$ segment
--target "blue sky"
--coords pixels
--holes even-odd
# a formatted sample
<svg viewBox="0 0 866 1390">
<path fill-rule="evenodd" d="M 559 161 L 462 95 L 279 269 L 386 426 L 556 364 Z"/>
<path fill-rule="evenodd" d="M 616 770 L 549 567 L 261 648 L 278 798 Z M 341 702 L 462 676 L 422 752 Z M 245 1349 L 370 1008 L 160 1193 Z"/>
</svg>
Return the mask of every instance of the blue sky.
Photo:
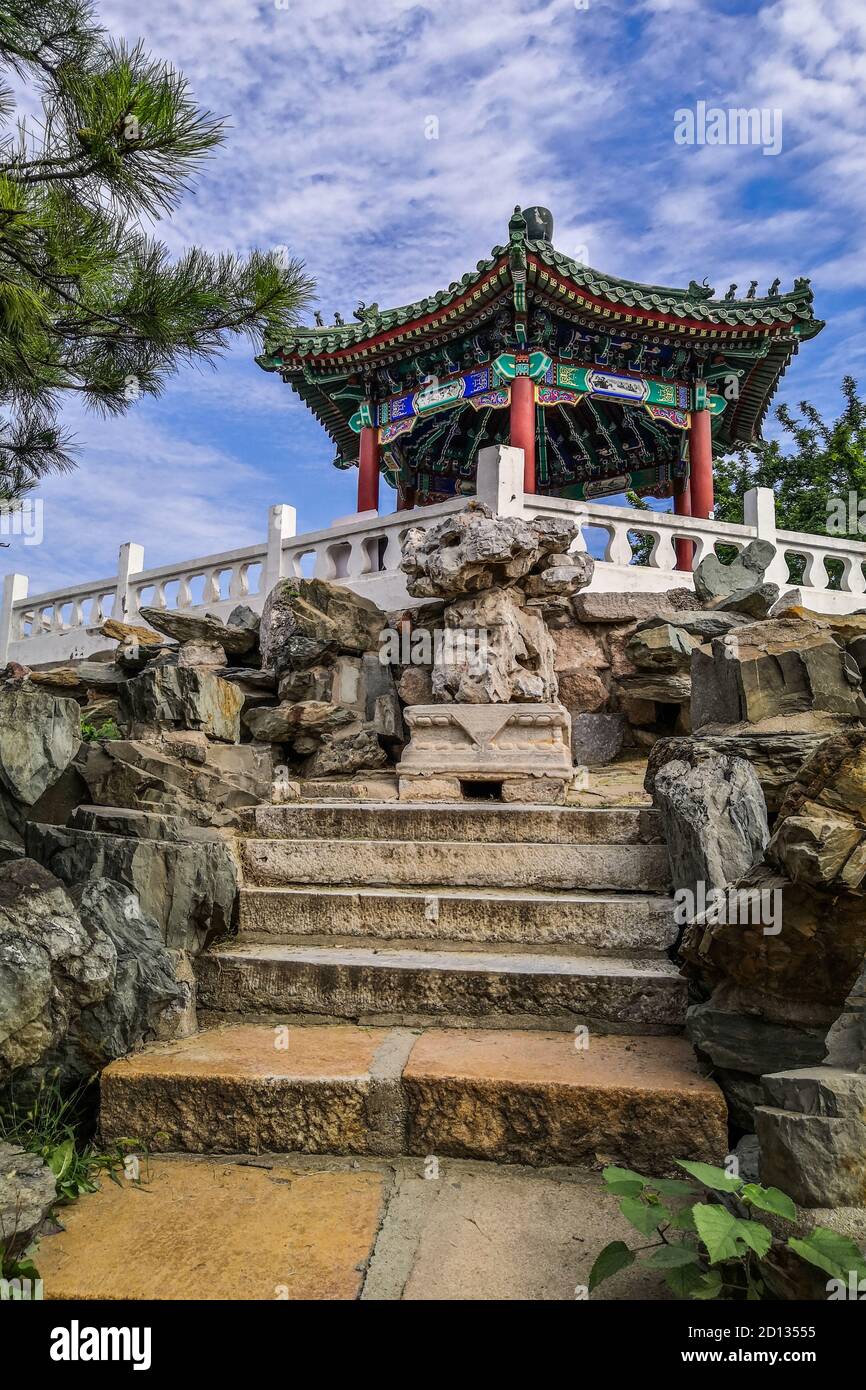
<svg viewBox="0 0 866 1390">
<path fill-rule="evenodd" d="M 229 118 L 229 135 L 192 194 L 159 231 L 174 252 L 194 242 L 217 251 L 287 246 L 307 263 L 327 322 L 338 308 L 348 320 L 359 299 L 396 305 L 445 287 L 503 241 L 514 204 L 544 203 L 554 211 L 557 248 L 626 278 L 680 286 L 705 277 L 718 289 L 810 275 L 826 330 L 795 359 L 778 397 L 794 404 L 805 396 L 833 414 L 843 372 L 851 371 L 866 388 L 864 317 L 866 194 L 866 4 L 861 0 L 502 0 L 484 7 L 461 0 L 207 0 L 104 0 L 100 15 L 111 33 L 146 44 L 185 72 L 200 103 Z M 268 504 L 289 501 L 298 511 L 299 530 L 315 529 L 354 509 L 355 475 L 331 468 L 332 444 L 286 386 L 256 367 L 244 343 L 210 370 L 184 372 L 158 401 L 143 401 L 121 419 L 103 421 L 73 407 L 65 417 L 79 439 L 79 470 L 44 484 L 44 542 L 0 551 L 0 570 L 28 573 L 32 593 L 114 573 L 119 542 L 140 541 L 151 566 L 264 540 Z M 684 147 L 674 142 L 675 112 L 700 100 L 717 107 L 759 107 L 782 111 L 782 150 L 773 157 L 750 145 Z"/>
</svg>

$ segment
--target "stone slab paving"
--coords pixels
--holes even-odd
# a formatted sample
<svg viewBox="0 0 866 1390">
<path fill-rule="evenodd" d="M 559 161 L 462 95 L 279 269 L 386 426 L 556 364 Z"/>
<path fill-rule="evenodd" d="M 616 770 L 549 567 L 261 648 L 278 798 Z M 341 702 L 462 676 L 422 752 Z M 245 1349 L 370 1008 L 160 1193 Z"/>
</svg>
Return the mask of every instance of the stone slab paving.
<svg viewBox="0 0 866 1390">
<path fill-rule="evenodd" d="M 47 1299 L 145 1299 L 266 1300 L 279 1298 L 337 1300 L 357 1299 L 362 1288 L 363 1270 L 385 1209 L 386 1176 L 374 1171 L 298 1172 L 193 1160 L 150 1159 L 144 1166 L 145 1188 L 104 1181 L 99 1192 L 62 1211 L 65 1232 L 41 1241 L 37 1262 Z"/>
<path fill-rule="evenodd" d="M 442 1159 L 434 1176 L 422 1160 L 357 1160 L 293 1155 L 251 1159 L 156 1156 L 144 1165 L 145 1190 L 104 1181 L 101 1190 L 61 1212 L 66 1231 L 41 1240 L 37 1261 L 48 1299 L 411 1300 L 572 1300 L 580 1297 L 596 1254 L 610 1239 L 629 1238 L 629 1229 L 598 1175 L 563 1169 L 529 1170 Z M 669 1294 L 659 1276 L 631 1269 L 610 1280 L 594 1297 L 626 1300 L 667 1298 Z"/>
</svg>

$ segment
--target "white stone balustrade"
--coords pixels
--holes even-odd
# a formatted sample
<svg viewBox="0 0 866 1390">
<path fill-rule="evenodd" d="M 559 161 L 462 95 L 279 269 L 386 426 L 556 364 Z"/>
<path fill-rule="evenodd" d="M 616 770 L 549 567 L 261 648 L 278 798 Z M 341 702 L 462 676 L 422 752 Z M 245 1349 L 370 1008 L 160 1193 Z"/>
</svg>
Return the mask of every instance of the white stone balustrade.
<svg viewBox="0 0 866 1390">
<path fill-rule="evenodd" d="M 294 508 L 283 504 L 270 508 L 266 543 L 145 571 L 143 547 L 129 542 L 120 547 L 117 576 L 29 597 L 27 577 L 13 573 L 5 577 L 0 612 L 0 666 L 10 659 L 36 666 L 86 656 L 109 646 L 98 627 L 110 615 L 135 623 L 143 605 L 192 612 L 211 611 L 224 618 L 240 602 L 260 611 L 268 591 L 281 576 L 315 576 L 346 585 L 376 602 L 385 612 L 411 605 L 400 566 L 402 537 L 410 527 L 428 528 L 444 516 L 467 506 L 467 498 L 433 506 L 381 516 L 373 513 L 342 519 L 327 529 L 296 535 Z M 582 526 L 572 549 L 587 549 L 597 557 L 591 589 L 603 591 L 660 592 L 673 587 L 692 587 L 692 575 L 676 570 L 675 539 L 684 538 L 694 542 L 694 564 L 722 544 L 740 549 L 759 536 L 777 548 L 766 577 L 785 591 L 794 587 L 788 576 L 787 556 L 803 556 L 806 566 L 797 590 L 803 605 L 827 613 L 843 614 L 866 606 L 866 544 L 846 537 L 815 536 L 776 530 L 773 491 L 759 488 L 745 495 L 745 525 L 676 516 L 671 512 L 651 511 L 522 494 L 522 452 L 506 446 L 482 450 L 479 461 L 479 496 L 500 515 L 573 516 Z M 631 564 L 633 536 L 648 537 L 651 546 L 647 564 Z M 830 590 L 827 560 L 842 562 L 841 588 Z"/>
</svg>

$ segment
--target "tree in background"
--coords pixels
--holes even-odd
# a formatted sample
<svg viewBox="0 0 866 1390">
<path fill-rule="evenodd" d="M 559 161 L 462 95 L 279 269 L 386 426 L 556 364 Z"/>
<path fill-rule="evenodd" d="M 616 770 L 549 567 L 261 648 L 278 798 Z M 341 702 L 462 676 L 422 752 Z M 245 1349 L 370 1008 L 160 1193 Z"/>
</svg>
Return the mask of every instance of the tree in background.
<svg viewBox="0 0 866 1390">
<path fill-rule="evenodd" d="M 846 406 L 834 424 L 827 424 L 814 406 L 804 401 L 799 404 L 800 418 L 795 418 L 787 406 L 781 405 L 774 411 L 783 429 L 783 439 L 743 448 L 715 463 L 715 519 L 743 523 L 743 494 L 756 485 L 774 490 L 778 528 L 817 535 L 850 534 L 859 539 L 866 537 L 866 403 L 860 398 L 855 380 L 847 375 L 841 384 Z M 794 556 L 788 558 L 793 583 L 802 576 L 804 559 Z M 828 562 L 832 587 L 838 587 L 841 563 Z M 855 499 L 853 511 L 849 505 L 851 493 Z M 864 505 L 862 514 L 857 511 L 860 500 Z"/>
<path fill-rule="evenodd" d="M 108 40 L 87 0 L 13 0 L 0 6 L 0 60 L 10 80 L 0 83 L 0 417 L 0 502 L 15 501 L 48 472 L 72 467 L 69 437 L 57 422 L 65 392 L 78 393 L 92 409 L 108 414 L 121 413 L 143 395 L 158 395 L 178 367 L 215 358 L 237 334 L 257 341 L 266 332 L 280 333 L 309 301 L 313 286 L 300 263 L 281 254 L 215 255 L 194 247 L 175 260 L 141 225 L 175 209 L 207 154 L 223 140 L 221 121 L 194 104 L 182 74 L 135 48 Z M 22 104 L 42 108 L 38 119 L 17 117 L 16 89 Z"/>
</svg>

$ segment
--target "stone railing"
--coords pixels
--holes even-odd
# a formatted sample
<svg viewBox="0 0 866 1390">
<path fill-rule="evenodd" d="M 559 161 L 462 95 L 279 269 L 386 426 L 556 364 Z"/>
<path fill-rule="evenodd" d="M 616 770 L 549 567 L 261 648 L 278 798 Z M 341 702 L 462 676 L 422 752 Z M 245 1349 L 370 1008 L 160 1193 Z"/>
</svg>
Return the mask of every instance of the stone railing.
<svg viewBox="0 0 866 1390">
<path fill-rule="evenodd" d="M 327 529 L 296 535 L 294 508 L 283 504 L 270 508 L 266 543 L 146 571 L 142 546 L 130 542 L 121 546 L 116 576 L 29 597 L 27 577 L 15 574 L 5 576 L 0 614 L 0 666 L 10 659 L 36 666 L 88 655 L 107 646 L 98 626 L 110 615 L 134 623 L 142 605 L 226 615 L 240 602 L 260 611 L 266 594 L 280 576 L 314 576 L 346 584 L 390 612 L 411 603 L 400 567 L 402 537 L 411 526 L 427 528 L 446 515 L 468 505 L 465 498 L 443 504 L 381 516 L 371 512 L 342 519 Z M 522 451 L 501 447 L 481 451 L 477 494 L 499 514 L 534 516 L 570 515 L 582 525 L 573 549 L 587 549 L 598 558 L 591 588 L 603 591 L 655 592 L 692 585 L 692 575 L 676 569 L 675 541 L 681 537 L 694 542 L 694 564 L 719 545 L 740 549 L 757 536 L 772 542 L 777 552 L 766 575 L 784 591 L 792 587 L 786 557 L 802 556 L 805 564 L 798 591 L 805 605 L 822 612 L 843 613 L 866 607 L 866 544 L 846 538 L 815 536 L 776 530 L 773 491 L 758 488 L 745 496 L 746 525 L 680 517 L 668 512 L 649 511 L 522 494 Z M 647 564 L 631 564 L 636 537 L 648 537 L 651 547 Z M 830 590 L 825 560 L 842 561 L 841 589 Z"/>
</svg>

